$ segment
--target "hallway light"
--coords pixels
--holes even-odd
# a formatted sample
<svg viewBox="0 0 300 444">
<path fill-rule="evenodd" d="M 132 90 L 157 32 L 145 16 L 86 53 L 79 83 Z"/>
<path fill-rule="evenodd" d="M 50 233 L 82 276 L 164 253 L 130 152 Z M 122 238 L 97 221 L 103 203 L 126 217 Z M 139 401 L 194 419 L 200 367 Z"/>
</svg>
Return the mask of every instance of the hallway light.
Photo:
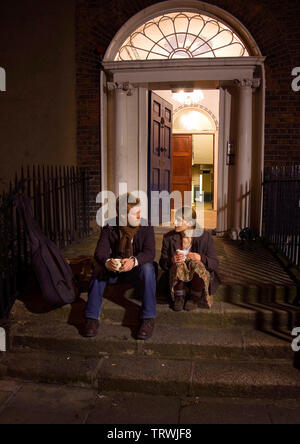
<svg viewBox="0 0 300 444">
<path fill-rule="evenodd" d="M 173 99 L 177 101 L 183 105 L 190 106 L 194 106 L 198 104 L 204 99 L 204 95 L 202 91 L 203 90 L 195 90 L 191 92 L 186 92 L 183 90 L 180 91 L 175 93 L 173 93 Z"/>
</svg>

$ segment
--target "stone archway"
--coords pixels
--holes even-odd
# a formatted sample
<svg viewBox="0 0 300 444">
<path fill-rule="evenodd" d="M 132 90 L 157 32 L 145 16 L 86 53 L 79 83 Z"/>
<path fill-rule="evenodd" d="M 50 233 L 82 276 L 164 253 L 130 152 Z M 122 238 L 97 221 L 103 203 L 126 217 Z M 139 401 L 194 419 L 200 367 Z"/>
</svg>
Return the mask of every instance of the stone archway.
<svg viewBox="0 0 300 444">
<path fill-rule="evenodd" d="M 149 7 L 141 11 L 132 17 L 125 23 L 112 40 L 104 56 L 104 61 L 110 61 L 115 60 L 116 55 L 123 43 L 135 30 L 148 21 L 161 14 L 165 14 L 184 11 L 199 13 L 203 13 L 212 18 L 224 22 L 231 29 L 238 34 L 240 38 L 246 45 L 251 56 L 262 56 L 261 52 L 253 37 L 243 24 L 235 17 L 227 11 L 209 3 L 196 0 L 186 0 L 183 2 L 180 0 L 167 0 Z"/>
<path fill-rule="evenodd" d="M 127 180 L 130 158 L 134 161 L 138 171 L 136 178 L 137 189 L 145 190 L 145 178 L 147 174 L 147 124 L 146 120 L 147 110 L 147 89 L 161 89 L 162 85 L 203 84 L 211 84 L 220 89 L 220 128 L 218 170 L 218 231 L 223 232 L 229 229 L 238 230 L 250 225 L 256 232 L 260 232 L 261 220 L 261 181 L 263 165 L 264 139 L 264 99 L 265 93 L 264 60 L 253 38 L 240 22 L 225 11 L 203 2 L 188 1 L 183 4 L 176 0 L 157 4 L 132 17 L 120 30 L 112 41 L 105 55 L 103 63 L 105 71 L 102 77 L 103 86 L 108 85 L 109 94 L 102 93 L 102 106 L 108 101 L 108 109 L 113 110 L 115 118 L 110 117 L 109 121 L 116 120 L 115 129 L 110 126 L 108 130 L 108 146 L 103 140 L 102 147 L 107 146 L 107 151 L 102 154 L 104 158 L 102 174 L 108 176 L 107 184 L 109 188 L 116 192 L 118 183 Z M 182 10 L 207 14 L 205 15 L 220 20 L 245 39 L 244 43 L 248 49 L 249 56 L 237 57 L 226 57 L 162 60 L 137 60 L 123 61 L 115 60 L 118 50 L 131 33 L 144 23 L 160 15 Z M 231 141 L 235 144 L 235 165 L 228 165 L 227 146 Z M 132 140 L 139 140 L 134 152 L 129 152 L 128 147 Z M 236 112 L 237 127 L 232 131 L 232 112 Z M 105 116 L 102 116 L 102 134 L 106 134 L 107 129 Z M 253 102 L 258 111 L 256 120 L 252 117 Z M 134 108 L 138 114 L 133 118 Z M 130 126 L 126 116 L 130 116 Z"/>
</svg>

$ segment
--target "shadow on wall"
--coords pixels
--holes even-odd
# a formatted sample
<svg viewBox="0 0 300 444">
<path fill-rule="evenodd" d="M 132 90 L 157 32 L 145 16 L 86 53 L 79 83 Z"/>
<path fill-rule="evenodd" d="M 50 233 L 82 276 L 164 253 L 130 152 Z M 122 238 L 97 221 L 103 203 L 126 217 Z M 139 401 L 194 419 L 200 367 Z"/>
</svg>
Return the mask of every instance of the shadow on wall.
<svg viewBox="0 0 300 444">
<path fill-rule="evenodd" d="M 251 195 L 248 182 L 244 183 L 246 184 L 240 186 L 240 194 L 238 199 L 239 205 L 239 223 L 238 227 L 244 228 L 249 226 L 250 214 L 250 201 Z M 244 189 L 245 186 L 245 191 Z"/>
</svg>

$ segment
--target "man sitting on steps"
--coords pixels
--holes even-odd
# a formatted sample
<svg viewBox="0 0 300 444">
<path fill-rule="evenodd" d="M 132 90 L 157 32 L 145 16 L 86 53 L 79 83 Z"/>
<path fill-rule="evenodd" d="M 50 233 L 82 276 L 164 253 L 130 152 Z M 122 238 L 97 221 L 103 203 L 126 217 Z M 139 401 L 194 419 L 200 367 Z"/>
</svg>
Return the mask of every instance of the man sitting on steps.
<svg viewBox="0 0 300 444">
<path fill-rule="evenodd" d="M 130 282 L 138 289 L 142 302 L 141 324 L 137 338 L 143 340 L 149 339 L 153 333 L 156 314 L 156 277 L 153 262 L 155 258 L 155 239 L 153 226 L 141 226 L 141 216 L 140 201 L 128 193 L 117 198 L 117 226 L 106 225 L 102 230 L 95 252 L 95 258 L 99 266 L 96 266 L 90 282 L 88 300 L 85 312 L 86 322 L 85 320 L 84 336 L 93 337 L 97 335 L 103 294 L 107 284 L 117 284 L 123 282 Z M 119 214 L 120 202 L 122 208 L 127 207 L 127 214 Z M 134 204 L 128 203 L 136 200 Z"/>
</svg>

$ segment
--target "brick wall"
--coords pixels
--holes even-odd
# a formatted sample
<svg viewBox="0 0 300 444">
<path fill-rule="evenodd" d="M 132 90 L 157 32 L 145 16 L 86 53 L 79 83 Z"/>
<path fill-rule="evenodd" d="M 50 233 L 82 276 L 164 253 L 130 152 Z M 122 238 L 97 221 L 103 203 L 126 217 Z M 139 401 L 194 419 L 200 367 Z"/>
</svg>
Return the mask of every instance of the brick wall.
<svg viewBox="0 0 300 444">
<path fill-rule="evenodd" d="M 278 0 L 252 0 L 248 2 L 244 0 L 216 0 L 209 2 L 228 11 L 241 21 L 250 32 L 260 48 L 263 55 L 267 56 L 266 67 L 267 90 L 266 97 L 266 126 L 265 159 L 266 165 L 300 163 L 300 93 L 293 92 L 291 88 L 292 77 L 291 73 L 293 68 L 300 65 L 300 28 L 299 24 L 300 10 L 300 0 L 287 0 L 283 3 Z M 93 201 L 100 188 L 100 175 L 99 168 L 100 164 L 99 95 L 99 59 L 95 49 L 101 47 L 105 51 L 116 33 L 128 19 L 141 10 L 157 2 L 153 0 L 77 0 L 77 41 L 76 45 L 77 61 L 77 116 L 78 164 L 89 168 L 93 178 L 91 186 Z"/>
</svg>

